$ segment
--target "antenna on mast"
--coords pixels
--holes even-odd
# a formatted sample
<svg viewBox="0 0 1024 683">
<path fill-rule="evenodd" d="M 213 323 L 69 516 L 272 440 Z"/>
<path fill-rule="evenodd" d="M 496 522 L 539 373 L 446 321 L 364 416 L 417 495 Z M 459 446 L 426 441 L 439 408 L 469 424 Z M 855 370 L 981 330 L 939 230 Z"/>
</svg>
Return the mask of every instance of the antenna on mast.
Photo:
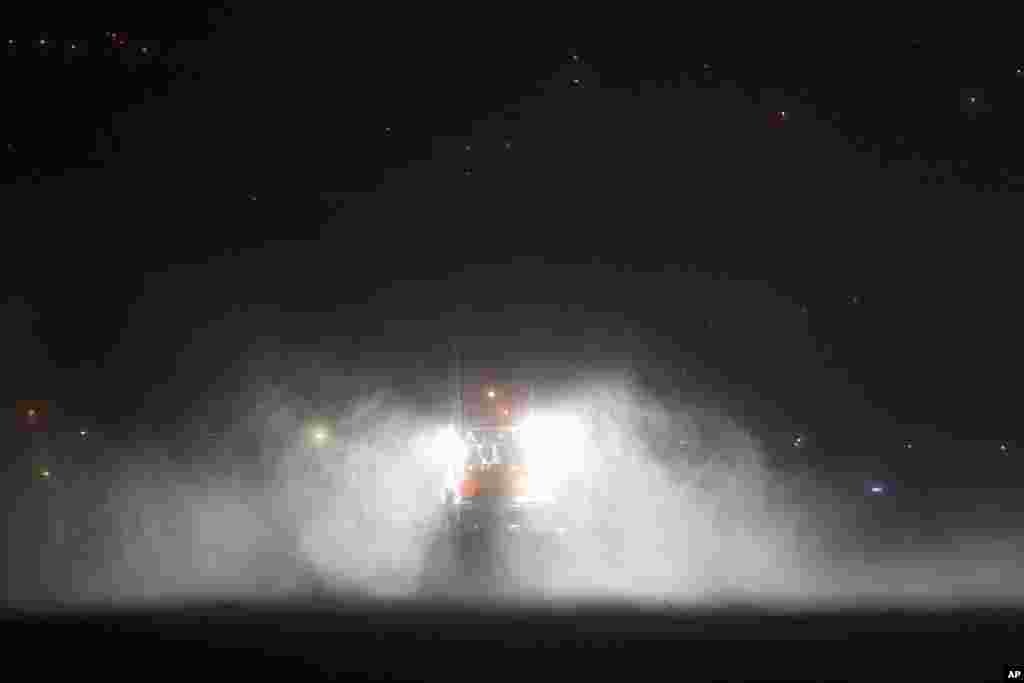
<svg viewBox="0 0 1024 683">
<path fill-rule="evenodd" d="M 460 352 L 457 344 L 453 339 L 452 346 L 455 368 L 453 394 L 454 401 L 453 412 L 453 421 L 458 433 L 461 437 L 463 433 L 464 410 L 463 409 L 463 389 L 462 372 Z"/>
</svg>

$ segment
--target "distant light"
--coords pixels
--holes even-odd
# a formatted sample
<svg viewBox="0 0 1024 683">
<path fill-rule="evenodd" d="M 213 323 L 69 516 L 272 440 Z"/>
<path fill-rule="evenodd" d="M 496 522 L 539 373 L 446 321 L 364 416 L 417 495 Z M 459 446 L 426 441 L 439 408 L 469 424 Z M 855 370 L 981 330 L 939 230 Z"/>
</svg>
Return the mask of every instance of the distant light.
<svg viewBox="0 0 1024 683">
<path fill-rule="evenodd" d="M 468 144 L 464 146 L 465 151 L 471 151 L 471 145 Z"/>
<path fill-rule="evenodd" d="M 907 442 L 905 445 L 905 448 L 910 449 L 912 449 L 912 444 L 911 442 Z"/>
<path fill-rule="evenodd" d="M 327 440 L 328 436 L 326 429 L 319 428 L 314 431 L 313 437 L 318 443 L 322 443 Z"/>
<path fill-rule="evenodd" d="M 49 470 L 44 468 L 40 472 L 40 476 L 43 478 L 49 478 L 50 474 Z"/>
<path fill-rule="evenodd" d="M 42 39 L 38 42 L 40 42 L 40 45 L 46 45 L 46 42 L 48 42 L 44 39 Z"/>
<path fill-rule="evenodd" d="M 87 435 L 87 431 L 83 429 L 84 430 L 80 430 L 80 434 L 83 438 L 84 437 Z"/>
<path fill-rule="evenodd" d="M 142 46 L 141 51 L 143 54 L 147 54 L 148 52 L 148 48 Z"/>
<path fill-rule="evenodd" d="M 35 409 L 29 409 L 27 415 L 28 413 L 28 417 L 35 417 L 36 413 Z"/>
<path fill-rule="evenodd" d="M 503 413 L 505 416 L 509 416 L 510 414 L 510 413 L 509 409 L 505 409 L 504 408 Z"/>
<path fill-rule="evenodd" d="M 879 494 L 883 493 L 883 487 L 879 486 L 872 486 L 871 488 L 871 492 L 875 494 Z"/>
<path fill-rule="evenodd" d="M 1006 453 L 1008 449 L 1007 448 L 1006 444 L 1001 444 L 1000 446 L 1000 450 L 1004 453 Z"/>
<path fill-rule="evenodd" d="M 976 102 L 976 98 L 973 96 L 972 95 L 969 99 L 970 103 L 972 103 L 972 104 Z"/>
<path fill-rule="evenodd" d="M 488 390 L 487 394 L 488 398 L 492 399 L 496 398 L 496 392 L 492 389 L 493 390 Z"/>
</svg>

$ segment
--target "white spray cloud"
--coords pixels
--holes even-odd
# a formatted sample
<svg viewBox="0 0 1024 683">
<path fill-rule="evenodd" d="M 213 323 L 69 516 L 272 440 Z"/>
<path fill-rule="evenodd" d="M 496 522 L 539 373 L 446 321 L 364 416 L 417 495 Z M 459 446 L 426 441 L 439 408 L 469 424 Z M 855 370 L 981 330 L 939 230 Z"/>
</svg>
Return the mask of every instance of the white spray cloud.
<svg viewBox="0 0 1024 683">
<path fill-rule="evenodd" d="M 546 553 L 512 544 L 500 548 L 489 580 L 473 584 L 440 533 L 440 491 L 444 474 L 429 457 L 428 445 L 443 422 L 393 393 L 365 392 L 371 381 L 352 379 L 359 390 L 340 400 L 333 413 L 318 413 L 330 437 L 319 445 L 309 440 L 312 408 L 280 387 L 252 387 L 228 432 L 182 445 L 139 440 L 131 444 L 105 443 L 101 466 L 81 467 L 77 478 L 60 473 L 60 497 L 19 496 L 8 525 L 7 602 L 32 600 L 129 602 L 227 598 L 260 599 L 305 595 L 315 588 L 380 597 L 442 596 L 490 600 L 512 596 L 564 601 L 604 599 L 681 604 L 787 601 L 810 606 L 830 601 L 1020 599 L 1021 550 L 1014 530 L 979 532 L 985 521 L 945 517 L 938 538 L 925 538 L 925 527 L 888 528 L 872 520 L 874 501 L 856 498 L 810 476 L 784 475 L 768 467 L 761 445 L 729 419 L 703 407 L 652 396 L 625 377 L 605 375 L 572 386 L 553 407 L 578 414 L 587 426 L 586 474 L 574 495 L 561 501 L 572 527 L 557 552 Z M 878 546 L 872 537 L 880 530 L 901 543 Z"/>
<path fill-rule="evenodd" d="M 603 380 L 580 389 L 568 403 L 587 416 L 590 433 L 588 448 L 588 494 L 574 505 L 573 516 L 582 522 L 563 567 L 548 579 L 555 594 L 649 599 L 698 600 L 720 591 L 780 592 L 796 579 L 801 554 L 792 510 L 770 504 L 766 475 L 755 443 L 726 421 L 703 430 L 715 440 L 703 444 L 697 417 L 682 407 L 659 404 L 627 382 Z"/>
</svg>

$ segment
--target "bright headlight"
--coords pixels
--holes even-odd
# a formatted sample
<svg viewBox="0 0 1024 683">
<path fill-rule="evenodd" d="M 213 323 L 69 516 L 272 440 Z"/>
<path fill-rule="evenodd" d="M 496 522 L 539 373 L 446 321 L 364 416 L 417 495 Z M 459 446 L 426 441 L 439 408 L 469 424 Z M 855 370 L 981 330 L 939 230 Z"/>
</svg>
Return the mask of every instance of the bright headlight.
<svg viewBox="0 0 1024 683">
<path fill-rule="evenodd" d="M 565 461 L 567 455 L 570 459 L 581 454 L 583 445 L 584 431 L 581 421 L 571 416 L 531 416 L 523 425 L 521 431 L 524 446 L 529 453 L 561 453 L 565 455 L 559 459 Z"/>
<path fill-rule="evenodd" d="M 577 418 L 570 416 L 531 416 L 522 426 L 520 434 L 527 461 L 530 489 L 536 494 L 546 494 L 562 484 L 570 477 L 581 472 L 583 468 L 584 430 L 582 422 Z"/>
<path fill-rule="evenodd" d="M 445 467 L 458 466 L 465 462 L 468 453 L 466 445 L 456 432 L 455 427 L 449 426 L 438 433 L 430 445 L 428 455 L 431 461 L 436 465 Z"/>
</svg>

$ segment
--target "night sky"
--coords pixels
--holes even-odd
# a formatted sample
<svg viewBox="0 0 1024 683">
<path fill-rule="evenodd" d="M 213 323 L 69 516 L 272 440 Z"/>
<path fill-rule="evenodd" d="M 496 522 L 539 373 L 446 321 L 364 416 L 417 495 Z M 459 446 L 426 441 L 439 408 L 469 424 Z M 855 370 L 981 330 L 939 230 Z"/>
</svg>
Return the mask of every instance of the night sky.
<svg viewBox="0 0 1024 683">
<path fill-rule="evenodd" d="M 3 220 L 11 399 L 49 398 L 104 425 L 137 419 L 170 422 L 251 349 L 330 354 L 341 365 L 376 365 L 401 377 L 445 373 L 448 340 L 460 338 L 475 361 L 497 368 L 536 358 L 581 370 L 627 358 L 654 384 L 681 384 L 714 396 L 754 422 L 894 445 L 921 427 L 972 440 L 1016 439 L 1017 331 L 1019 190 L 1024 180 L 1020 149 L 1024 56 L 910 36 L 879 42 L 869 54 L 834 41 L 785 47 L 713 44 L 661 50 L 402 45 L 348 42 L 328 29 L 282 35 L 268 17 L 218 14 L 183 39 L 147 39 L 132 32 L 67 35 L 45 32 L 5 37 L 4 71 L 12 80 L 5 97 Z"/>
</svg>

